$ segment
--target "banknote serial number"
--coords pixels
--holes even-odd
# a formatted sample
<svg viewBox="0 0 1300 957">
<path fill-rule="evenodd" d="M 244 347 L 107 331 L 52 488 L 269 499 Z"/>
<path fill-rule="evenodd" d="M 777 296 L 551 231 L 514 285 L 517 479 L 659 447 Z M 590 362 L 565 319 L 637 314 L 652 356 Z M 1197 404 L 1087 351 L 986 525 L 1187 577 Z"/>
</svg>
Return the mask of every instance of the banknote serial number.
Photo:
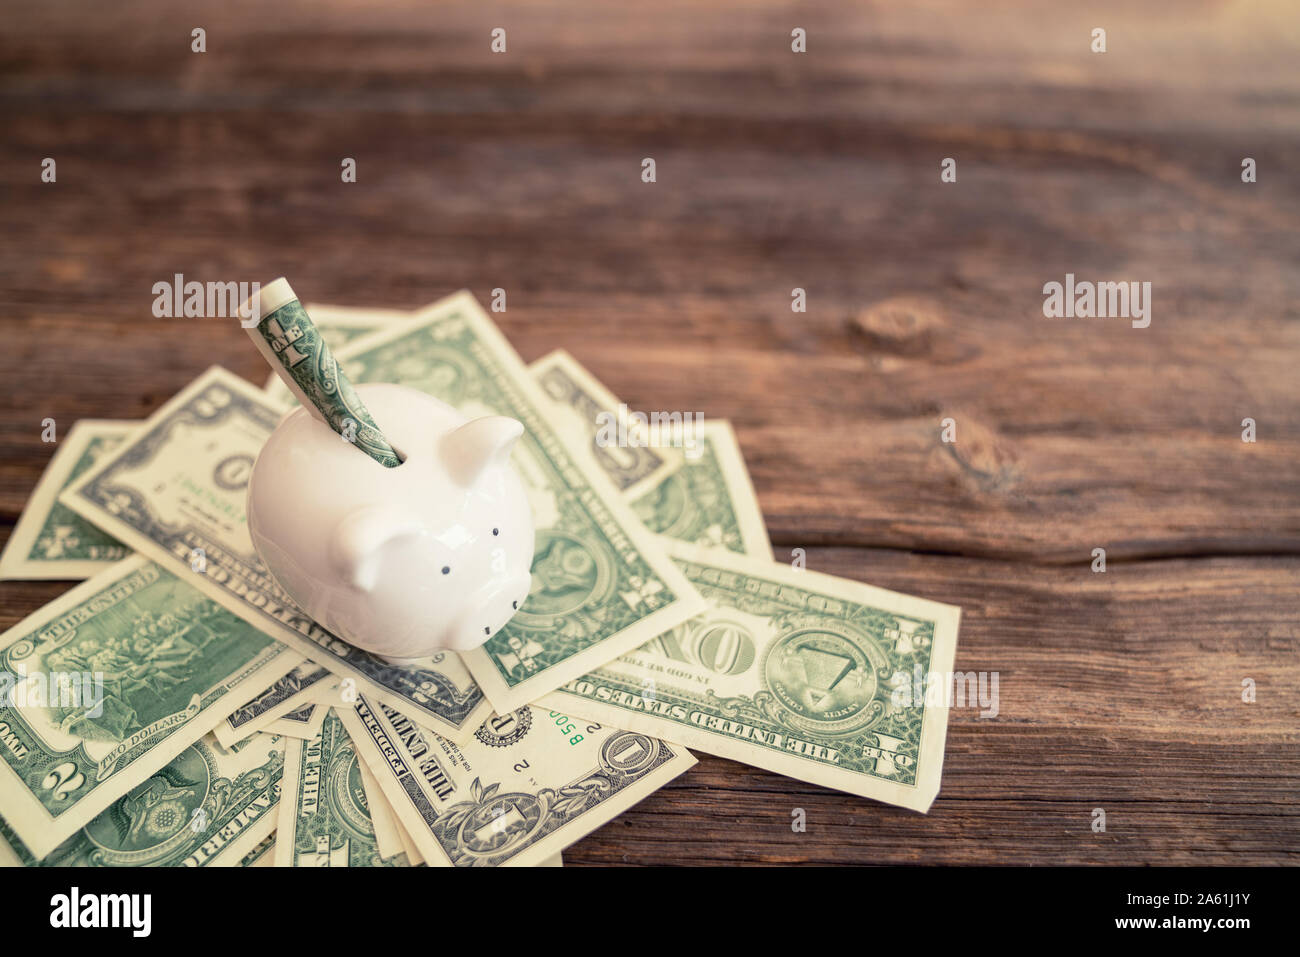
<svg viewBox="0 0 1300 957">
<path fill-rule="evenodd" d="M 548 715 L 562 734 L 568 737 L 570 746 L 575 746 L 585 740 L 585 735 L 577 729 L 570 716 L 552 710 Z M 601 729 L 600 724 L 588 724 L 585 729 L 586 734 L 591 734 Z"/>
</svg>

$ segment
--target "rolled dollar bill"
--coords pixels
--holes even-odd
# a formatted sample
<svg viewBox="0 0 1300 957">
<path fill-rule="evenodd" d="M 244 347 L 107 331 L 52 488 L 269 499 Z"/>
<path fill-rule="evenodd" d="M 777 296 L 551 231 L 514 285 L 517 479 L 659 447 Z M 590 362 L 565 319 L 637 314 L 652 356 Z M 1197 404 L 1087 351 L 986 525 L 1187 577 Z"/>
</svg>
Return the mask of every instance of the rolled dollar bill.
<svg viewBox="0 0 1300 957">
<path fill-rule="evenodd" d="M 262 288 L 244 304 L 240 314 L 257 321 L 244 326 L 258 351 L 308 412 L 381 465 L 394 468 L 404 459 L 385 437 L 358 396 L 285 278 L 279 278 Z"/>
</svg>

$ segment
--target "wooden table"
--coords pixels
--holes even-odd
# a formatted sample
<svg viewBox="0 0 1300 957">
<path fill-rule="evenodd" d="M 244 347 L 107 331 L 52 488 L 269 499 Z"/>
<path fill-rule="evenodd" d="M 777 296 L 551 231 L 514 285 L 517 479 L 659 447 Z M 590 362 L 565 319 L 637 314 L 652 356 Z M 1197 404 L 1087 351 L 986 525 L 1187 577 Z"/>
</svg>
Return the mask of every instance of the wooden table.
<svg viewBox="0 0 1300 957">
<path fill-rule="evenodd" d="M 953 710 L 942 793 L 926 817 L 701 754 L 698 767 L 566 852 L 566 863 L 1300 863 L 1300 388 L 1300 78 L 1295 7 L 1286 3 L 1049 5 L 1018 2 L 808 3 L 429 3 L 227 2 L 207 10 L 155 1 L 101 5 L 54 2 L 11 8 L 0 36 L 0 244 L 0 523 L 10 529 L 53 450 L 39 438 L 42 418 L 144 417 L 213 361 L 260 382 L 266 369 L 230 322 L 152 318 L 153 283 L 172 278 L 263 281 L 284 273 L 308 300 L 411 309 L 459 288 L 508 290 L 501 327 L 527 361 L 564 346 L 636 409 L 695 409 L 735 423 L 779 557 L 805 547 L 809 567 L 963 606 L 956 668 L 1000 674 L 1000 713 Z M 1152 321 L 1044 319 L 1042 286 L 1066 277 L 1152 282 Z M 0 627 L 60 595 L 66 584 L 0 583 Z M 42 158 L 57 159 L 57 184 L 40 183 Z M 489 51 L 492 28 L 507 28 L 507 53 Z M 1095 26 L 1107 29 L 1108 53 L 1090 52 Z M 357 160 L 357 183 L 341 183 L 342 158 Z M 793 28 L 807 30 L 807 54 L 791 53 Z M 943 158 L 957 159 L 957 182 L 940 182 Z M 1257 161 L 1258 182 L 1242 183 L 1242 158 Z M 206 53 L 190 52 L 193 28 L 206 29 Z M 791 312 L 793 288 L 806 289 L 807 313 Z M 641 182 L 642 158 L 655 158 L 657 182 Z M 807 833 L 791 831 L 792 809 L 806 810 Z M 954 419 L 957 442 L 941 442 L 942 419 Z M 1105 574 L 1091 571 L 1093 549 L 1106 549 Z M 1242 703 L 1243 678 L 1255 680 L 1258 700 Z M 1094 807 L 1107 811 L 1106 832 L 1092 832 Z M 1246 417 L 1257 422 L 1258 441 L 1241 441 Z"/>
</svg>

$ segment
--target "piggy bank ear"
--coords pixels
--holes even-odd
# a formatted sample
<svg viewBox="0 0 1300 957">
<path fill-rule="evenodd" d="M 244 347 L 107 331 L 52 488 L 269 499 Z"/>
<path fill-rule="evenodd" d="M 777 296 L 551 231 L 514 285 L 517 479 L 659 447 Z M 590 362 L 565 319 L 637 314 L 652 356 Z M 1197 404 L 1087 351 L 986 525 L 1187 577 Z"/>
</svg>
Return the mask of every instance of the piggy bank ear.
<svg viewBox="0 0 1300 957">
<path fill-rule="evenodd" d="M 329 545 L 329 560 L 345 582 L 363 591 L 370 591 L 375 587 L 382 551 L 389 542 L 426 534 L 426 529 L 420 521 L 411 515 L 409 510 L 390 505 L 362 507 L 351 512 L 340 521 L 331 534 Z"/>
<path fill-rule="evenodd" d="M 447 433 L 442 437 L 440 449 L 441 458 L 454 479 L 464 487 L 470 487 L 487 468 L 506 463 L 515 442 L 523 433 L 523 425 L 515 419 L 502 416 L 486 416 L 467 423 Z"/>
</svg>

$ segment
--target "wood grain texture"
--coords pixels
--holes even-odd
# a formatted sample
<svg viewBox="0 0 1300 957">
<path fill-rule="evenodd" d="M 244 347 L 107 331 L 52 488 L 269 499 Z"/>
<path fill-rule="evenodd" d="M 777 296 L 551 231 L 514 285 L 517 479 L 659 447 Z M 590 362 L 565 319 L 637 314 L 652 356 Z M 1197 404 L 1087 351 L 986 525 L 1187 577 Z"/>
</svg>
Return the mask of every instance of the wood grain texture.
<svg viewBox="0 0 1300 957">
<path fill-rule="evenodd" d="M 266 373 L 241 332 L 225 321 L 152 319 L 153 283 L 171 278 L 264 281 L 284 273 L 307 299 L 410 309 L 460 288 L 508 290 L 501 327 L 527 361 L 564 346 L 636 409 L 690 409 L 734 421 L 779 557 L 804 546 L 810 567 L 964 606 L 956 668 L 1000 673 L 1000 714 L 953 711 L 942 794 L 924 817 L 712 758 L 565 853 L 566 863 L 1300 863 L 1300 372 L 1300 17 L 1289 3 L 1098 3 L 1076 11 L 1019 0 L 894 3 L 513 3 L 477 5 L 324 2 L 173 4 L 152 0 L 99 7 L 58 0 L 7 11 L 0 60 L 0 525 L 10 529 L 52 451 L 39 440 L 41 418 L 144 417 L 213 361 L 261 383 Z M 1151 281 L 1153 323 L 1043 319 L 1041 286 L 1070 272 L 1082 279 Z M 63 584 L 0 583 L 0 627 L 62 593 Z M 489 30 L 507 28 L 509 53 L 490 54 Z M 1092 27 L 1107 28 L 1109 53 L 1088 52 Z M 790 53 L 792 27 L 808 30 L 808 54 Z M 358 183 L 340 183 L 341 158 L 357 158 Z M 791 288 L 807 289 L 808 313 L 790 313 Z M 958 159 L 958 182 L 938 181 L 943 157 Z M 189 52 L 193 27 L 207 29 L 208 53 Z M 58 183 L 38 181 L 45 156 L 57 159 Z M 1092 548 L 1107 548 L 1107 573 L 1089 571 Z M 1258 183 L 1240 182 L 1244 156 L 1258 161 Z M 956 445 L 940 442 L 940 419 L 957 421 Z M 640 182 L 644 156 L 656 158 L 658 183 Z M 1090 832 L 1092 808 L 1108 811 L 1107 833 Z M 1241 442 L 1242 418 L 1257 420 L 1259 442 Z M 808 833 L 790 831 L 792 808 L 807 811 Z M 1240 702 L 1244 677 L 1258 682 L 1258 701 Z"/>
</svg>

